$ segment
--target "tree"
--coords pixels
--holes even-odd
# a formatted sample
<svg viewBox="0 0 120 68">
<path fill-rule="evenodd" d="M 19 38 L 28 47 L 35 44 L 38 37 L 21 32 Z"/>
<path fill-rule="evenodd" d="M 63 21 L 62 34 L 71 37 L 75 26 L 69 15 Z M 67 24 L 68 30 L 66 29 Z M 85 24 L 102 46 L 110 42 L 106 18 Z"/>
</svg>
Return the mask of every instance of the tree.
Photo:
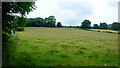
<svg viewBox="0 0 120 68">
<path fill-rule="evenodd" d="M 33 2 L 2 2 L 2 44 L 3 54 L 2 52 L 3 56 L 2 58 L 3 60 L 3 66 L 7 65 L 5 64 L 10 62 L 8 61 L 10 60 L 7 60 L 10 55 L 9 51 L 10 47 L 13 48 L 13 45 L 10 45 L 10 41 L 12 37 L 13 33 L 15 33 L 16 27 L 19 27 L 17 26 L 21 24 L 18 24 L 18 22 L 14 22 L 18 20 L 16 20 L 16 15 L 14 14 L 19 14 L 21 18 L 19 18 L 19 23 L 20 23 L 21 20 L 22 24 L 24 24 L 23 20 L 24 21 L 26 21 L 22 19 L 26 17 L 26 13 L 27 14 L 31 11 L 35 9 L 35 3 Z"/>
<path fill-rule="evenodd" d="M 106 23 L 100 23 L 100 24 L 99 28 L 102 29 L 107 29 L 108 27 Z"/>
<path fill-rule="evenodd" d="M 48 17 L 47 17 L 44 19 L 40 17 L 34 18 L 30 18 L 29 17 L 28 22 L 26 26 L 31 27 L 55 27 L 56 20 L 54 16 L 50 16 Z"/>
<path fill-rule="evenodd" d="M 13 30 L 14 32 L 15 30 L 16 24 L 19 24 L 15 22 L 14 21 L 16 18 L 15 19 L 16 15 L 14 14 L 20 14 L 21 19 L 20 17 L 19 20 L 24 20 L 22 19 L 26 17 L 26 13 L 27 14 L 34 9 L 35 9 L 35 3 L 33 2 L 3 2 L 2 5 L 2 12 L 3 10 L 2 14 L 3 12 L 2 17 L 2 23 L 3 21 L 2 26 L 3 27 L 2 30 L 3 34 L 8 33 L 10 36 Z M 4 40 L 6 38 L 2 39 Z M 23 22 L 22 24 L 24 24 Z M 4 35 L 2 36 L 4 37 Z"/>
<path fill-rule="evenodd" d="M 93 27 L 94 29 L 98 29 L 99 28 L 98 24 L 94 24 Z"/>
<path fill-rule="evenodd" d="M 82 23 L 81 28 L 90 28 L 91 26 L 91 22 L 89 20 L 85 20 L 81 23 L 81 25 Z"/>
<path fill-rule="evenodd" d="M 115 30 L 120 30 L 120 23 L 118 22 L 113 22 L 112 25 L 112 29 Z"/>
<path fill-rule="evenodd" d="M 58 22 L 57 25 L 57 27 L 62 27 L 62 26 L 61 22 Z"/>
<path fill-rule="evenodd" d="M 47 20 L 48 20 L 48 24 L 47 22 L 48 27 L 55 27 L 56 19 L 54 16 L 49 16 Z"/>
<path fill-rule="evenodd" d="M 35 27 L 37 25 L 35 24 L 36 22 L 35 18 L 28 18 L 28 23 L 25 25 L 28 27 Z"/>
</svg>

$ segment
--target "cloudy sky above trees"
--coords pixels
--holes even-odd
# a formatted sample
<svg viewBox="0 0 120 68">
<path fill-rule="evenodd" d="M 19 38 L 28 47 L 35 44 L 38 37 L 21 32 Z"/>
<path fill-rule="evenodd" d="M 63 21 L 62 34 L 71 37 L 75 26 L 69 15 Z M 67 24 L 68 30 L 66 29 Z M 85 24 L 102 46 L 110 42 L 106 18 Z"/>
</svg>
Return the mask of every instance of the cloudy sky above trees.
<svg viewBox="0 0 120 68">
<path fill-rule="evenodd" d="M 61 22 L 64 25 L 81 25 L 81 22 L 86 19 L 90 20 L 92 24 L 96 24 L 95 23 L 99 24 L 101 22 L 105 22 L 109 24 L 114 23 L 112 22 L 117 22 L 118 20 L 118 1 L 120 0 L 37 0 L 36 3 L 37 9 L 32 12 L 30 12 L 27 16 L 28 18 L 43 17 L 43 18 L 47 17 L 51 15 L 55 16 L 57 20 L 57 22 Z"/>
</svg>

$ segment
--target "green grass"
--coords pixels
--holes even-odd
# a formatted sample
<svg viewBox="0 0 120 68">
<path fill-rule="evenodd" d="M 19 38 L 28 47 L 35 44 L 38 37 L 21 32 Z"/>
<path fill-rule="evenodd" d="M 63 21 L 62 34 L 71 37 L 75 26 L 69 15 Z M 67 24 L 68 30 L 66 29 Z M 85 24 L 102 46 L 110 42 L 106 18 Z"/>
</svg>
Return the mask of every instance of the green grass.
<svg viewBox="0 0 120 68">
<path fill-rule="evenodd" d="M 17 33 L 18 37 L 17 42 L 17 48 L 14 54 L 15 60 L 14 58 L 13 65 L 16 66 L 105 66 L 103 65 L 110 66 L 117 66 L 118 64 L 118 34 L 106 33 L 100 32 L 88 31 L 72 28 L 54 28 L 36 27 L 28 27 L 24 30 L 26 31 L 18 32 Z"/>
</svg>

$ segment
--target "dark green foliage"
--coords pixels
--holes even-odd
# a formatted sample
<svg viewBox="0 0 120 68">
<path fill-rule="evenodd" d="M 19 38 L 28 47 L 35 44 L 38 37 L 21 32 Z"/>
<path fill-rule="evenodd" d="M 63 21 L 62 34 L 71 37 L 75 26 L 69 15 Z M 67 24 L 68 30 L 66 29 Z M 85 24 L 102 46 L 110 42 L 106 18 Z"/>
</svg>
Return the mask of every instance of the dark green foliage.
<svg viewBox="0 0 120 68">
<path fill-rule="evenodd" d="M 55 27 L 56 20 L 54 16 L 49 16 L 47 20 L 47 22 L 46 22 L 48 27 Z"/>
<path fill-rule="evenodd" d="M 6 36 L 5 38 L 6 40 L 7 38 L 6 43 L 2 43 L 3 47 L 2 45 L 2 60 L 3 66 L 6 66 L 11 65 L 14 59 L 14 52 L 16 49 L 16 41 L 15 40 L 17 39 L 10 37 L 10 35 L 6 33 L 2 33 L 2 35 Z M 7 34 L 8 35 L 6 35 L 6 34 Z M 12 39 L 11 40 L 11 38 L 12 38 Z M 3 41 L 3 40 L 2 39 L 2 41 Z"/>
<path fill-rule="evenodd" d="M 2 14 L 3 12 L 2 17 L 2 32 L 5 34 L 6 33 L 10 35 L 13 35 L 11 34 L 16 31 L 14 30 L 19 26 L 24 26 L 25 24 L 25 19 L 24 18 L 26 14 L 27 14 L 34 9 L 35 9 L 35 7 L 34 2 L 2 2 Z M 3 37 L 3 44 L 5 41 L 5 44 L 7 39 L 4 38 L 5 37 L 3 34 L 2 38 Z M 21 15 L 21 17 L 17 17 L 17 16 L 12 14 L 16 13 L 17 15 L 17 13 Z"/>
<path fill-rule="evenodd" d="M 17 29 L 15 30 L 20 31 L 24 31 L 24 28 L 22 27 L 17 27 Z"/>
<path fill-rule="evenodd" d="M 99 28 L 102 29 L 107 29 L 108 27 L 109 26 L 105 23 L 100 23 L 100 24 Z"/>
<path fill-rule="evenodd" d="M 58 22 L 57 25 L 57 27 L 62 27 L 62 26 L 61 22 Z"/>
<path fill-rule="evenodd" d="M 24 27 L 25 27 L 28 21 L 27 18 L 23 18 L 23 17 L 16 16 L 15 19 L 14 23 L 15 22 L 16 22 L 16 26 L 15 30 L 20 31 L 24 31 Z"/>
<path fill-rule="evenodd" d="M 55 27 L 56 19 L 54 16 L 49 16 L 49 17 L 44 19 L 40 17 L 36 18 L 29 18 L 28 21 L 27 25 L 25 26 L 30 27 Z"/>
<path fill-rule="evenodd" d="M 16 18 L 18 19 L 17 23 L 17 27 L 25 27 L 27 23 L 27 18 L 20 17 Z"/>
<path fill-rule="evenodd" d="M 17 13 L 21 15 L 22 19 L 24 18 L 26 14 L 27 14 L 34 9 L 35 9 L 34 3 L 32 2 L 3 2 L 2 5 L 2 12 L 3 10 L 2 14 L 3 12 L 2 16 L 3 14 L 2 19 L 2 23 L 3 21 L 2 26 L 3 26 L 2 30 L 5 32 L 7 32 L 8 29 L 13 30 L 15 30 L 16 25 L 15 24 L 17 23 L 13 21 L 17 18 L 14 17 L 16 16 L 12 14 Z"/>
<path fill-rule="evenodd" d="M 27 21 L 23 18 L 27 17 L 25 15 L 27 14 L 34 9 L 35 9 L 35 3 L 33 2 L 2 2 L 2 43 L 3 55 L 2 60 L 3 58 L 3 63 L 4 65 L 2 66 L 6 66 L 10 61 L 7 60 L 11 60 L 8 58 L 10 57 L 10 53 L 13 53 L 11 51 L 13 51 L 13 49 L 11 50 L 9 49 L 11 48 L 14 48 L 15 51 L 15 49 L 13 45 L 11 40 L 13 40 L 13 39 L 12 35 L 15 34 L 15 31 L 19 25 L 19 28 L 21 26 L 22 28 L 25 24 L 25 21 Z M 19 18 L 14 14 L 18 14 L 21 16 Z"/>
<path fill-rule="evenodd" d="M 98 24 L 94 24 L 93 27 L 95 29 L 99 29 L 99 28 Z"/>
<path fill-rule="evenodd" d="M 81 25 L 82 23 L 81 28 L 91 28 L 91 22 L 89 20 L 85 20 L 81 23 Z"/>
<path fill-rule="evenodd" d="M 64 27 L 71 28 L 80 28 L 80 26 L 66 26 Z"/>
<path fill-rule="evenodd" d="M 27 25 L 25 26 L 30 27 L 41 27 L 45 25 L 44 23 L 44 19 L 40 17 L 36 18 L 29 18 L 28 21 Z"/>
<path fill-rule="evenodd" d="M 113 22 L 112 26 L 112 30 L 120 30 L 120 23 L 118 22 Z"/>
</svg>

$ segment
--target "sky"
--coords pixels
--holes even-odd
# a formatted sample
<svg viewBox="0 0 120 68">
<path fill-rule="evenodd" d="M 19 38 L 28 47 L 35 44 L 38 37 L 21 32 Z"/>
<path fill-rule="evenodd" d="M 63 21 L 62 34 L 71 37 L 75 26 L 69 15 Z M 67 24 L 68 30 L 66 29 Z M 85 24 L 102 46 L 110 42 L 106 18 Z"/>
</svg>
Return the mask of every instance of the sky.
<svg viewBox="0 0 120 68">
<path fill-rule="evenodd" d="M 80 26 L 82 21 L 83 22 L 86 19 L 90 21 L 91 21 L 92 26 L 94 24 L 98 24 L 99 26 L 100 22 L 106 22 L 108 24 L 112 24 L 113 22 L 117 22 L 118 20 L 118 4 L 119 0 L 39 0 L 35 1 L 35 4 L 37 8 L 28 14 L 27 17 L 30 18 L 41 17 L 43 18 L 48 17 L 52 15 L 55 16 L 56 20 L 56 22 L 60 22 L 64 25 L 75 26 Z"/>
</svg>

